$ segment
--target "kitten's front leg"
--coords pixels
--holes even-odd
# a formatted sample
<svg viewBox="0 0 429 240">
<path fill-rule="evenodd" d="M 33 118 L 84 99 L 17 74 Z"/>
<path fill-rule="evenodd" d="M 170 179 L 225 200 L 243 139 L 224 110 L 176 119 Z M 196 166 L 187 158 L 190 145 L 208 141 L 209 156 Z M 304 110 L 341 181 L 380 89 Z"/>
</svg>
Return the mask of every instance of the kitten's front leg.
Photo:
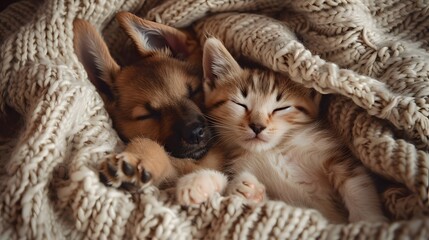
<svg viewBox="0 0 429 240">
<path fill-rule="evenodd" d="M 333 167 L 333 177 L 334 183 L 343 199 L 349 212 L 349 222 L 367 221 L 370 222 L 386 222 L 387 220 L 382 211 L 380 199 L 376 190 L 375 185 L 363 166 L 358 166 L 351 171 L 352 172 L 346 171 L 341 166 Z"/>
<path fill-rule="evenodd" d="M 177 194 L 177 199 L 180 205 L 189 206 L 193 206 L 198 205 L 206 201 L 212 197 L 216 192 L 221 194 L 224 190 L 227 183 L 227 178 L 224 174 L 220 172 L 215 170 L 205 169 L 201 169 L 194 172 L 190 173 L 182 177 L 178 180 L 176 192 Z"/>
<path fill-rule="evenodd" d="M 171 162 L 170 158 L 162 146 L 152 140 L 144 138 L 136 138 L 131 141 L 123 152 L 118 154 L 114 154 L 100 165 L 100 180 L 106 185 L 131 191 L 137 191 L 150 184 L 157 186 L 163 182 L 164 180 L 176 177 L 177 172 Z"/>
<path fill-rule="evenodd" d="M 227 187 L 226 192 L 227 195 L 234 195 L 242 197 L 246 200 L 248 204 L 255 204 L 263 202 L 267 199 L 265 188 L 265 186 L 261 183 L 258 180 L 254 175 L 248 172 L 242 172 L 234 177 Z"/>
</svg>

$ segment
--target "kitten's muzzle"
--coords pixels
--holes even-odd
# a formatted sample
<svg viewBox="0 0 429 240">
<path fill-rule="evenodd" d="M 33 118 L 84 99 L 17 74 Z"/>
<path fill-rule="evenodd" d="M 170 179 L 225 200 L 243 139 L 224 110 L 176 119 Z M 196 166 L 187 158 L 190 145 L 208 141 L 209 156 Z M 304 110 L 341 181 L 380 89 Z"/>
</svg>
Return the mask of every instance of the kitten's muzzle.
<svg viewBox="0 0 429 240">
<path fill-rule="evenodd" d="M 257 135 L 263 131 L 263 130 L 267 127 L 260 124 L 250 123 L 249 126 L 256 135 Z"/>
</svg>

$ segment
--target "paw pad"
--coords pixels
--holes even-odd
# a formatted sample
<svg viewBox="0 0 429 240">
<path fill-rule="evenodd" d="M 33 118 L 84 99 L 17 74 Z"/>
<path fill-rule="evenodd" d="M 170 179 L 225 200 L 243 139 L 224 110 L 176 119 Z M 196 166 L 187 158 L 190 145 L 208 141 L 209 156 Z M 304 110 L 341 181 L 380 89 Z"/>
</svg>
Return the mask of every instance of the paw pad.
<svg viewBox="0 0 429 240">
<path fill-rule="evenodd" d="M 133 176 L 135 174 L 135 170 L 133 166 L 125 161 L 122 161 L 122 170 L 125 175 L 129 176 Z"/>
<path fill-rule="evenodd" d="M 236 195 L 244 198 L 250 204 L 254 204 L 262 202 L 266 199 L 265 186 L 258 181 L 254 176 L 248 173 L 246 173 L 238 176 L 231 182 L 227 189 L 227 193 L 230 195 Z"/>
<path fill-rule="evenodd" d="M 153 177 L 151 172 L 142 167 L 143 165 L 139 159 L 135 157 L 130 153 L 122 152 L 122 153 L 115 155 L 110 156 L 106 161 L 102 163 L 100 169 L 99 174 L 99 178 L 101 182 L 107 186 L 111 186 L 128 191 L 137 191 L 145 187 L 149 183 L 150 183 Z"/>
<path fill-rule="evenodd" d="M 141 174 L 141 181 L 144 183 L 146 183 L 150 181 L 152 177 L 151 173 L 145 170 L 143 170 Z"/>
</svg>

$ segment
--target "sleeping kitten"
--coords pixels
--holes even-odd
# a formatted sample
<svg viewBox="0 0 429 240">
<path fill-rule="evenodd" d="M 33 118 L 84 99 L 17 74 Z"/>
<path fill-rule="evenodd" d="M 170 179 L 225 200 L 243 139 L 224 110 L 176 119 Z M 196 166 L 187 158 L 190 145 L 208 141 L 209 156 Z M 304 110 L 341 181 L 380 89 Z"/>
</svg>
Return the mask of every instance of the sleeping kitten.
<svg viewBox="0 0 429 240">
<path fill-rule="evenodd" d="M 203 55 L 205 103 L 209 118 L 212 122 L 220 143 L 220 147 L 228 152 L 226 171 L 234 177 L 227 187 L 226 193 L 241 196 L 254 203 L 266 200 L 265 190 L 270 199 L 284 201 L 293 206 L 318 209 L 332 223 L 364 221 L 385 221 L 375 187 L 366 170 L 333 133 L 325 128 L 317 121 L 319 104 L 321 95 L 311 89 L 304 88 L 283 76 L 267 70 L 249 69 L 242 69 L 219 40 L 211 38 L 205 42 Z"/>
</svg>

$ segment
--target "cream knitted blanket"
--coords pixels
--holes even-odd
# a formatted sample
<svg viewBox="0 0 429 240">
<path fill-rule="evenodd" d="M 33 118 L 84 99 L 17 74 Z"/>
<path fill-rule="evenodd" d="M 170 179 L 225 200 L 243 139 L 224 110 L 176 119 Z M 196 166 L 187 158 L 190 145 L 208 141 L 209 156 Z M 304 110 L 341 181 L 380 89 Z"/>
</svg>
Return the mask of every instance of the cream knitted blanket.
<svg viewBox="0 0 429 240">
<path fill-rule="evenodd" d="M 101 1 L 89 0 L 46 0 L 42 3 L 23 1 L 11 6 L 0 14 L 0 104 L 2 116 L 11 109 L 20 114 L 22 123 L 17 134 L 0 142 L 0 239 L 34 238 L 43 239 L 120 239 L 143 238 L 170 239 L 230 239 L 235 238 L 268 239 L 313 239 L 366 238 L 389 239 L 406 237 L 427 239 L 429 235 L 429 147 L 429 2 L 425 0 L 408 1 L 396 0 L 315 0 L 311 1 L 273 0 L 179 0 L 158 4 L 154 1 L 134 0 Z M 324 93 L 332 93 L 327 114 L 329 122 L 337 127 L 343 141 L 347 142 L 354 153 L 368 168 L 389 180 L 387 187 L 382 191 L 383 203 L 392 219 L 390 224 L 371 224 L 363 222 L 346 225 L 331 225 L 315 211 L 295 208 L 280 202 L 269 201 L 264 205 L 250 210 L 236 198 L 217 197 L 198 208 L 182 209 L 168 193 L 152 188 L 137 196 L 108 188 L 99 182 L 95 167 L 108 153 L 120 151 L 122 146 L 99 97 L 74 53 L 72 41 L 72 20 L 77 17 L 87 19 L 102 31 L 115 56 L 126 38 L 112 17 L 119 10 L 130 11 L 173 26 L 182 27 L 192 24 L 201 40 L 208 35 L 219 37 L 235 56 L 246 56 L 276 71 L 289 75 L 293 80 Z M 288 28 L 297 34 L 302 41 L 294 41 Z"/>
</svg>

